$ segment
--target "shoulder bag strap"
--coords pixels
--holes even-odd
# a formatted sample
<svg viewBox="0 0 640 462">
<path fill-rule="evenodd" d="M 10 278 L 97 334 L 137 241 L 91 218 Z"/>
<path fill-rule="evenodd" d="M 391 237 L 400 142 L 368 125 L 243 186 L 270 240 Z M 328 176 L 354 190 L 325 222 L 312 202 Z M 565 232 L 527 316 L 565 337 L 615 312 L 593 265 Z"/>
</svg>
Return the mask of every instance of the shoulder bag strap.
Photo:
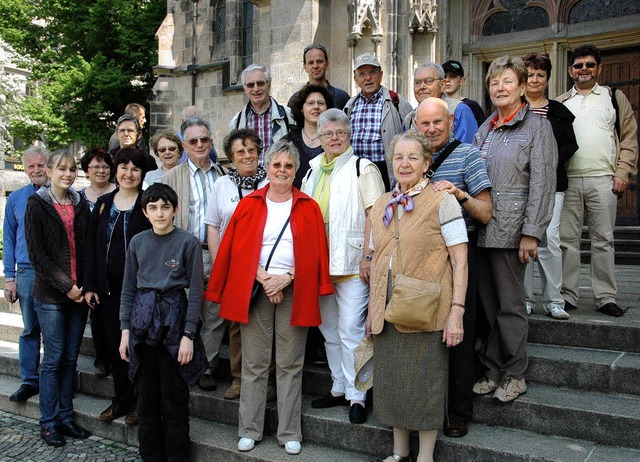
<svg viewBox="0 0 640 462">
<path fill-rule="evenodd" d="M 272 258 L 276 248 L 281 238 L 284 233 L 286 228 L 289 223 L 290 219 L 290 215 L 285 222 L 285 223 L 276 240 L 269 256 L 267 262 L 265 266 L 265 271 L 267 271 Z"/>
<path fill-rule="evenodd" d="M 461 143 L 461 141 L 454 139 L 440 155 L 436 161 L 432 164 L 426 174 L 427 178 L 432 178 L 436 171 L 439 167 L 447 158 Z"/>
</svg>

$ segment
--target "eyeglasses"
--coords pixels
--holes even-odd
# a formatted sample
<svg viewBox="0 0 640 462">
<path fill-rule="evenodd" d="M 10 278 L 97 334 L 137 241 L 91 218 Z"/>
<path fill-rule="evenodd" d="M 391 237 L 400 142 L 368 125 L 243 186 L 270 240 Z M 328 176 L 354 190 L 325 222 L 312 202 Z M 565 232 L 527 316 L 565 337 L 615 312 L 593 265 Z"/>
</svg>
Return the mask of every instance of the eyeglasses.
<svg viewBox="0 0 640 462">
<path fill-rule="evenodd" d="M 373 77 L 377 75 L 380 71 L 377 69 L 375 70 L 358 72 L 356 75 L 356 77 L 360 78 Z"/>
<path fill-rule="evenodd" d="M 431 85 L 436 81 L 442 80 L 444 79 L 436 78 L 427 78 L 425 79 L 418 79 L 414 80 L 414 86 L 419 86 L 423 84 L 423 83 L 427 85 Z"/>
<path fill-rule="evenodd" d="M 251 89 L 252 89 L 257 86 L 258 88 L 262 88 L 266 86 L 267 82 L 263 80 L 258 80 L 260 81 L 253 82 L 249 82 L 245 83 L 245 87 Z"/>
<path fill-rule="evenodd" d="M 322 100 L 308 100 L 304 102 L 305 106 L 312 107 L 316 106 L 316 105 L 320 107 L 324 107 L 327 105 L 326 101 Z"/>
<path fill-rule="evenodd" d="M 189 146 L 193 147 L 197 146 L 198 142 L 199 142 L 204 145 L 209 143 L 212 139 L 209 137 L 200 137 L 198 138 L 193 138 L 186 141 L 186 142 Z"/>
<path fill-rule="evenodd" d="M 348 132 L 344 130 L 338 130 L 336 131 L 328 131 L 321 134 L 320 133 L 320 137 L 324 138 L 325 140 L 329 140 L 336 136 L 339 138 L 343 138 L 349 135 L 349 132 Z"/>
<path fill-rule="evenodd" d="M 157 152 L 161 154 L 167 151 L 172 152 L 172 153 L 177 151 L 179 147 L 175 146 L 171 146 L 169 147 L 164 147 L 158 148 Z M 196 144 L 197 144 L 197 138 L 196 140 Z M 193 144 L 194 145 L 195 147 L 195 144 Z"/>
<path fill-rule="evenodd" d="M 595 62 L 587 62 L 585 63 L 576 63 L 572 65 L 573 69 L 577 70 L 581 70 L 582 68 L 586 66 L 588 69 L 592 69 L 596 67 L 598 64 Z"/>
<path fill-rule="evenodd" d="M 271 164 L 271 167 L 276 170 L 279 170 L 283 168 L 286 170 L 292 170 L 295 168 L 295 164 L 290 162 L 284 163 L 278 162 L 274 162 L 276 163 Z"/>
<path fill-rule="evenodd" d="M 93 171 L 108 171 L 110 170 L 110 166 L 105 164 L 106 165 L 90 165 L 89 168 L 90 169 Z"/>
</svg>

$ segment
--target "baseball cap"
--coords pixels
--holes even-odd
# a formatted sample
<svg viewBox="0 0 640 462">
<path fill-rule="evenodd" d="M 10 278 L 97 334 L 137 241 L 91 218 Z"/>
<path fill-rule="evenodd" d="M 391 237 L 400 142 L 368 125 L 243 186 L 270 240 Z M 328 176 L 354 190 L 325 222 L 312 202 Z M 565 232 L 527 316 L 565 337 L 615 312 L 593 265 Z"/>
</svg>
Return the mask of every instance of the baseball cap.
<svg viewBox="0 0 640 462">
<path fill-rule="evenodd" d="M 458 61 L 453 60 L 449 60 L 442 64 L 442 66 L 445 72 L 449 72 L 456 76 L 460 76 L 463 77 L 464 75 L 464 70 L 462 64 Z"/>
<path fill-rule="evenodd" d="M 380 63 L 376 57 L 373 53 L 364 53 L 355 58 L 355 62 L 354 71 L 363 66 L 368 65 L 376 67 L 381 68 Z"/>
</svg>

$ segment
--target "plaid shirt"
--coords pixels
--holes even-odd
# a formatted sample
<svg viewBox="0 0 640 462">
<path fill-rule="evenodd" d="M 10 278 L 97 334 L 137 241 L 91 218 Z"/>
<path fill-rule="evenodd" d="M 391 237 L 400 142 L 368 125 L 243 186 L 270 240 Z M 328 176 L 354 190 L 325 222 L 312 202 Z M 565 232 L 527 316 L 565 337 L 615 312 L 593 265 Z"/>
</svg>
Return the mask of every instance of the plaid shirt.
<svg viewBox="0 0 640 462">
<path fill-rule="evenodd" d="M 272 143 L 271 111 L 272 104 L 270 104 L 268 109 L 261 114 L 257 114 L 251 104 L 249 104 L 249 109 L 247 112 L 246 128 L 255 131 L 263 142 L 263 152 L 266 152 Z"/>
<path fill-rule="evenodd" d="M 385 161 L 384 150 L 384 145 L 381 132 L 383 104 L 384 106 L 383 87 L 368 100 L 360 93 L 353 106 L 350 117 L 351 137 L 351 141 L 355 154 L 375 162 Z"/>
</svg>

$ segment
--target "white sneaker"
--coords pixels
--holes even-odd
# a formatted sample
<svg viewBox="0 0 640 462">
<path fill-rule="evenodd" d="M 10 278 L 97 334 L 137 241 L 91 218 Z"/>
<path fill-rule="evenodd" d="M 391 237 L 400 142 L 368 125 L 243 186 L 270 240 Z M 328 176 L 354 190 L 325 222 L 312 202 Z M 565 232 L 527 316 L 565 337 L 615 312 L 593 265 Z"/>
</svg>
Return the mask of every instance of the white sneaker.
<svg viewBox="0 0 640 462">
<path fill-rule="evenodd" d="M 284 444 L 284 449 L 286 453 L 292 455 L 296 455 L 300 453 L 301 451 L 301 443 L 302 442 L 293 440 L 288 442 Z"/>
<path fill-rule="evenodd" d="M 239 441 L 237 446 L 238 450 L 244 452 L 249 451 L 253 449 L 255 445 L 255 440 L 248 438 L 242 437 Z"/>
<path fill-rule="evenodd" d="M 526 309 L 527 315 L 531 315 L 533 310 L 534 304 L 528 301 L 526 301 Z"/>
<path fill-rule="evenodd" d="M 546 314 L 551 317 L 555 319 L 562 320 L 566 320 L 570 317 L 568 313 L 561 307 L 557 305 L 550 305 L 546 307 L 545 308 Z"/>
</svg>

